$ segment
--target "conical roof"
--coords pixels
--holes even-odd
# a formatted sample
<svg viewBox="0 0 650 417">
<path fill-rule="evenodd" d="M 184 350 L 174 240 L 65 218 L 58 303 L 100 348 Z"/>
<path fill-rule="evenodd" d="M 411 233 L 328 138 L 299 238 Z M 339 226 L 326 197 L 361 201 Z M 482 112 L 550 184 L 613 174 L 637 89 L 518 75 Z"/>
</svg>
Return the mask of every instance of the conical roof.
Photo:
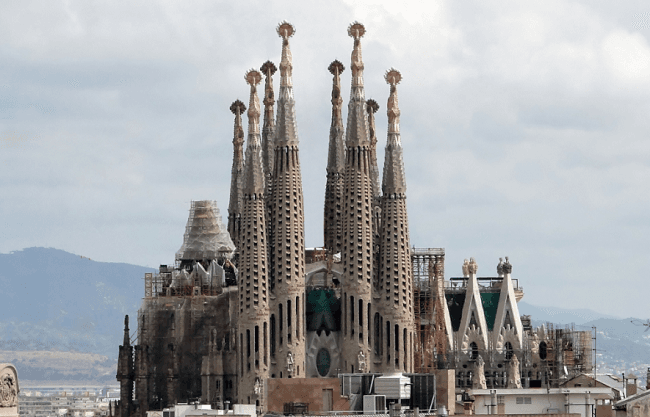
<svg viewBox="0 0 650 417">
<path fill-rule="evenodd" d="M 188 220 L 184 236 L 183 244 L 176 254 L 176 260 L 191 260 L 214 259 L 221 257 L 230 258 L 235 248 L 230 236 L 223 223 L 221 217 L 216 201 L 205 200 L 201 201 L 192 201 Z"/>
</svg>

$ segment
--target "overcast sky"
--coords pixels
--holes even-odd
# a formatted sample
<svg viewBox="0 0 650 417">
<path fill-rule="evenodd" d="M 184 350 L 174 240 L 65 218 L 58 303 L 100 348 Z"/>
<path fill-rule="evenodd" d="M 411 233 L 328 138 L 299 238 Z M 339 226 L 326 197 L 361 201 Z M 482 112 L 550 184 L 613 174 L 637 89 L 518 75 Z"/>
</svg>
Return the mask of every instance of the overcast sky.
<svg viewBox="0 0 650 417">
<path fill-rule="evenodd" d="M 191 200 L 215 199 L 226 222 L 232 159 L 233 116 L 228 108 L 236 98 L 249 102 L 244 73 L 269 59 L 279 65 L 281 42 L 274 29 L 283 19 L 293 23 L 297 31 L 291 42 L 305 204 L 306 246 L 321 246 L 326 157 L 331 111 L 329 62 L 338 58 L 348 68 L 342 76 L 344 104 L 349 99 L 351 38 L 345 32 L 355 19 L 365 24 L 367 32 L 362 41 L 367 98 L 373 98 L 382 106 L 377 114 L 380 170 L 386 141 L 386 105 L 389 89 L 382 76 L 391 66 L 403 72 L 399 95 L 412 246 L 446 248 L 446 277 L 460 276 L 463 258 L 476 257 L 479 276 L 495 276 L 498 257 L 509 256 L 529 304 L 590 308 L 621 316 L 648 317 L 650 225 L 650 121 L 650 9 L 644 1 L 597 2 L 593 1 L 405 1 L 254 2 L 234 1 L 151 2 L 25 1 L 0 4 L 0 253 L 35 246 L 55 247 L 96 260 L 152 266 L 171 263 L 180 246 Z"/>
</svg>

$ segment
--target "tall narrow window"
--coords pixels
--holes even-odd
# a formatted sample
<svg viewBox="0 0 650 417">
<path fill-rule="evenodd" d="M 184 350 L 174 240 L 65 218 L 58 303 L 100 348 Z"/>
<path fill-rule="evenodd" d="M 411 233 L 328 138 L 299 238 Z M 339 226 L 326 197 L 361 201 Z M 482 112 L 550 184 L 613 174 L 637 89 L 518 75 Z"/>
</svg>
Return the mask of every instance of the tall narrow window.
<svg viewBox="0 0 650 417">
<path fill-rule="evenodd" d="M 292 342 L 292 334 L 291 330 L 292 324 L 292 315 L 291 304 L 291 300 L 287 300 L 287 342 L 290 343 Z"/>
<path fill-rule="evenodd" d="M 279 332 L 278 330 L 279 336 L 279 344 L 282 345 L 283 343 L 283 306 L 280 302 L 279 307 L 279 311 L 278 322 Z"/>
<path fill-rule="evenodd" d="M 372 330 L 371 319 L 372 315 L 371 314 L 371 305 L 369 302 L 367 305 L 367 313 L 366 317 L 367 323 L 367 331 L 368 345 L 370 348 L 371 344 L 371 328 Z"/>
<path fill-rule="evenodd" d="M 352 337 L 354 334 L 354 328 L 355 324 L 354 319 L 354 314 L 355 308 L 354 297 L 350 295 L 350 333 Z"/>
<path fill-rule="evenodd" d="M 358 303 L 358 312 L 359 328 L 359 332 L 358 337 L 359 335 L 359 341 L 362 342 L 363 340 L 363 328 L 364 330 L 363 323 L 363 300 L 359 298 Z"/>
<path fill-rule="evenodd" d="M 272 357 L 275 357 L 276 347 L 276 321 L 275 316 L 273 313 L 270 318 L 270 353 Z"/>
<path fill-rule="evenodd" d="M 300 316 L 299 307 L 300 305 L 299 298 L 297 295 L 295 302 L 295 306 L 296 324 L 295 328 L 296 340 L 299 340 L 300 334 L 299 336 L 300 322 Z"/>
<path fill-rule="evenodd" d="M 263 322 L 263 341 L 264 355 L 263 360 L 265 365 L 269 364 L 268 363 L 267 359 L 269 350 L 268 347 L 268 341 L 267 326 L 267 322 Z"/>
</svg>

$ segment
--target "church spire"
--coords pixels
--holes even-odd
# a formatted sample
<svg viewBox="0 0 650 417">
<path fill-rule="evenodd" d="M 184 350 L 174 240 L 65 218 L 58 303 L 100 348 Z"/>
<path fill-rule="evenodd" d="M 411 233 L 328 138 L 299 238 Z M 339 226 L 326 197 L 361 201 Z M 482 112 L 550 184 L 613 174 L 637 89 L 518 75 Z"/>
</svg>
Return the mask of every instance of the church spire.
<svg viewBox="0 0 650 417">
<path fill-rule="evenodd" d="M 272 172 L 272 192 L 267 201 L 271 211 L 269 241 L 270 284 L 271 294 L 271 355 L 275 375 L 304 378 L 305 346 L 306 341 L 304 313 L 305 299 L 305 257 L 303 195 L 299 155 L 299 143 L 296 125 L 295 106 L 292 83 L 292 59 L 289 47 L 289 39 L 296 31 L 290 23 L 284 22 L 278 26 L 277 31 L 282 40 L 282 58 L 280 64 L 281 79 L 277 106 L 276 133 L 274 147 L 274 166 Z"/>
<path fill-rule="evenodd" d="M 277 31 L 278 35 L 283 39 L 282 50 L 282 56 L 280 64 L 280 69 L 281 77 L 278 103 L 276 129 L 276 146 L 298 146 L 298 139 L 295 112 L 295 105 L 292 81 L 292 55 L 289 46 L 289 39 L 295 32 L 294 28 L 290 23 L 284 22 L 278 26 Z"/>
<path fill-rule="evenodd" d="M 244 133 L 241 115 L 247 109 L 242 101 L 236 100 L 230 107 L 231 112 L 235 114 L 233 144 L 233 163 L 231 173 L 231 177 L 230 198 L 228 210 L 228 231 L 232 240 L 238 250 L 239 248 L 239 235 L 242 204 L 242 192 L 244 168 L 243 148 L 244 140 Z"/>
<path fill-rule="evenodd" d="M 345 169 L 345 154 L 344 129 L 341 112 L 343 100 L 341 94 L 340 74 L 344 71 L 344 66 L 340 61 L 334 60 L 327 69 L 333 74 L 332 100 L 332 117 L 330 131 L 325 202 L 324 235 L 324 247 L 334 254 L 340 252 L 341 246 L 341 201 L 343 189 L 343 177 Z"/>
<path fill-rule="evenodd" d="M 246 152 L 245 178 L 243 186 L 243 194 L 248 197 L 253 196 L 258 197 L 263 196 L 265 189 L 265 185 L 264 170 L 262 164 L 262 152 L 260 140 L 260 128 L 259 124 L 260 110 L 260 104 L 256 87 L 261 81 L 261 73 L 255 70 L 249 70 L 246 74 L 245 78 L 250 87 L 250 95 L 248 113 L 248 142 Z"/>
<path fill-rule="evenodd" d="M 378 103 L 372 99 L 366 101 L 366 105 L 368 116 L 368 120 L 370 140 L 370 169 L 372 185 L 373 197 L 376 199 L 381 196 L 381 191 L 379 177 L 379 173 L 376 150 L 377 141 L 375 119 L 374 114 L 378 111 L 379 107 Z"/>
<path fill-rule="evenodd" d="M 402 78 L 398 70 L 390 69 L 384 77 L 390 85 L 390 95 L 387 106 L 387 110 L 389 122 L 387 143 L 385 151 L 384 174 L 382 187 L 383 193 L 381 200 L 381 230 L 379 242 L 380 251 L 379 280 L 379 290 L 385 296 L 382 305 L 384 319 L 396 325 L 396 335 L 402 336 L 403 346 L 401 350 L 396 344 L 391 347 L 394 362 L 386 364 L 388 370 L 397 370 L 405 372 L 412 372 L 414 355 L 413 334 L 415 330 L 413 312 L 413 280 L 410 250 L 409 231 L 405 192 L 406 188 L 402 156 L 402 148 L 399 133 L 399 112 L 396 86 Z"/>
<path fill-rule="evenodd" d="M 238 323 L 239 341 L 238 347 L 239 385 L 240 402 L 249 401 L 250 396 L 255 395 L 254 384 L 257 379 L 263 380 L 269 377 L 269 353 L 266 343 L 261 339 L 267 327 L 269 312 L 267 263 L 266 210 L 264 197 L 265 185 L 259 122 L 260 114 L 260 105 L 256 86 L 261 82 L 262 74 L 254 69 L 246 73 L 245 79 L 250 86 L 250 98 L 248 112 L 248 140 L 246 154 L 245 178 L 243 192 L 239 270 L 239 319 Z M 264 407 L 263 399 L 259 398 L 260 406 Z"/>
<path fill-rule="evenodd" d="M 342 227 L 343 225 L 341 260 L 343 268 L 342 285 L 342 322 L 343 328 L 342 343 L 343 356 L 349 358 L 371 358 L 372 321 L 377 311 L 373 304 L 372 290 L 373 268 L 372 256 L 373 244 L 372 207 L 372 194 L 370 174 L 370 145 L 368 123 L 363 84 L 363 63 L 361 57 L 360 37 L 365 33 L 364 25 L 354 22 L 348 29 L 348 34 L 355 39 L 351 62 L 352 76 L 352 84 L 350 100 L 348 107 L 348 120 L 346 132 L 346 157 L 342 203 Z M 375 361 L 359 360 L 359 364 L 348 364 L 350 373 L 363 368 L 363 372 L 374 372 Z"/>
<path fill-rule="evenodd" d="M 263 101 L 264 107 L 264 115 L 262 131 L 262 141 L 264 168 L 265 174 L 268 181 L 273 165 L 273 155 L 275 128 L 274 113 L 274 108 L 275 100 L 273 86 L 273 80 L 272 75 L 278 70 L 272 61 L 267 61 L 259 68 L 265 79 L 265 96 Z"/>
<path fill-rule="evenodd" d="M 365 94 L 363 78 L 364 65 L 362 59 L 360 38 L 365 34 L 365 28 L 361 23 L 353 22 L 348 29 L 348 33 L 354 40 L 354 47 L 351 58 L 352 83 L 351 88 L 351 96 L 348 108 L 348 115 L 346 135 L 346 144 L 348 147 L 355 146 L 369 146 L 369 131 L 366 110 Z"/>
<path fill-rule="evenodd" d="M 400 119 L 400 111 L 398 106 L 397 85 L 401 80 L 401 76 L 400 72 L 394 69 L 390 69 L 385 76 L 387 83 L 390 84 L 390 95 L 387 106 L 388 124 L 388 135 L 385 153 L 385 158 L 383 184 L 383 191 L 384 195 L 395 194 L 404 195 L 406 191 L 403 157 L 399 123 Z"/>
</svg>

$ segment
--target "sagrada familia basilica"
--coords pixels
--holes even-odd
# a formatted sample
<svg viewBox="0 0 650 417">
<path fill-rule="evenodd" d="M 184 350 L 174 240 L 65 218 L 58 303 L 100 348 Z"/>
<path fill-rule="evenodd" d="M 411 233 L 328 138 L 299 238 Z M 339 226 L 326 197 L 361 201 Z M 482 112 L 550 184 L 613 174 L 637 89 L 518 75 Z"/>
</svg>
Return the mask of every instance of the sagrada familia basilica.
<svg viewBox="0 0 650 417">
<path fill-rule="evenodd" d="M 121 384 L 121 401 L 114 415 L 141 415 L 176 403 L 198 400 L 220 408 L 229 403 L 257 404 L 261 411 L 266 410 L 265 386 L 270 380 L 332 378 L 342 374 L 432 373 L 436 369 L 451 370 L 455 387 L 513 387 L 558 384 L 558 369 L 585 371 L 590 363 L 590 349 L 581 348 L 583 335 L 530 327 L 530 318 L 520 316 L 517 303 L 524 293 L 512 276 L 509 259 L 499 262 L 496 277 L 477 278 L 478 263 L 472 258 L 462 266 L 463 277 L 444 280 L 444 249 L 418 249 L 410 246 L 398 89 L 402 74 L 393 68 L 386 71 L 388 131 L 381 179 L 376 154 L 375 114 L 379 103 L 365 98 L 362 51 L 363 25 L 355 22 L 347 29 L 353 43 L 350 66 L 351 91 L 344 125 L 341 77 L 347 72 L 344 64 L 335 60 L 327 68 L 332 75 L 331 114 L 324 210 L 324 246 L 316 249 L 305 249 L 303 192 L 290 43 L 295 28 L 285 21 L 276 28 L 282 42 L 277 100 L 274 89 L 275 65 L 269 61 L 244 75 L 251 92 L 247 106 L 237 99 L 230 108 L 234 116 L 234 151 L 227 227 L 223 224 L 215 201 L 193 201 L 182 246 L 173 265 L 161 265 L 159 272 L 145 276 L 145 296 L 137 318 L 137 341 L 132 344 L 127 316 L 124 341 L 120 347 L 117 377 Z M 248 126 L 245 135 L 242 117 L 246 114 Z"/>
</svg>

